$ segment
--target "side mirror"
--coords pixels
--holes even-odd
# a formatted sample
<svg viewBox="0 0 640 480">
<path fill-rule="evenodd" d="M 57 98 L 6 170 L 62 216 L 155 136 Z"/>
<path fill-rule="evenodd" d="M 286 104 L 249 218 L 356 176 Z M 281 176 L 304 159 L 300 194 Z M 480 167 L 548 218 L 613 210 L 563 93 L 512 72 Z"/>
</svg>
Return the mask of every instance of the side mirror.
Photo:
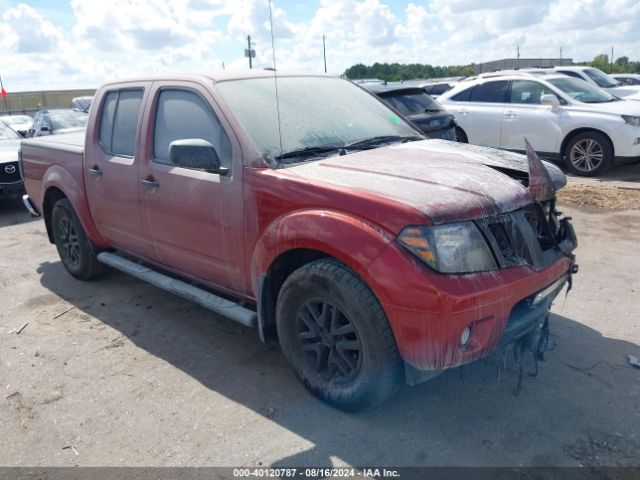
<svg viewBox="0 0 640 480">
<path fill-rule="evenodd" d="M 182 139 L 171 142 L 169 146 L 169 157 L 172 164 L 180 167 L 196 169 L 201 169 L 209 173 L 216 173 L 222 175 L 228 175 L 229 169 L 221 166 L 221 163 L 215 148 L 210 142 L 202 139 Z"/>
<path fill-rule="evenodd" d="M 543 105 L 547 105 L 552 107 L 553 108 L 559 107 L 560 106 L 560 102 L 557 96 L 552 94 L 546 94 L 542 95 L 540 103 Z"/>
</svg>

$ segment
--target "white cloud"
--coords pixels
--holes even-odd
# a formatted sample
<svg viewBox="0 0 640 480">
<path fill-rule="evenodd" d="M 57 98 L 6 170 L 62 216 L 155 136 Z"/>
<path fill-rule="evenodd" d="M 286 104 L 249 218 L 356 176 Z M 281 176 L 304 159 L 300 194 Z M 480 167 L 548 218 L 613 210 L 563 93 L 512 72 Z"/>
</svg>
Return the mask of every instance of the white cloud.
<svg viewBox="0 0 640 480">
<path fill-rule="evenodd" d="M 330 72 L 339 73 L 355 63 L 395 62 L 440 65 L 475 63 L 514 56 L 518 44 L 523 58 L 557 56 L 561 45 L 565 56 L 585 61 L 600 53 L 608 53 L 612 44 L 617 55 L 640 60 L 640 3 L 636 0 L 495 0 L 433 0 L 429 2 L 413 0 L 320 0 L 319 4 L 301 3 L 284 5 L 283 0 L 271 0 L 278 69 L 323 70 L 322 35 L 326 34 L 327 63 Z M 114 78 L 157 72 L 210 70 L 218 68 L 225 62 L 227 68 L 247 68 L 247 59 L 242 56 L 248 35 L 252 36 L 257 55 L 254 65 L 259 68 L 272 65 L 272 58 L 268 0 L 69 0 L 70 11 L 63 25 L 51 20 L 64 17 L 50 14 L 57 6 L 42 10 L 24 3 L 0 13 L 0 47 L 3 51 L 2 78 L 24 88 L 90 86 Z"/>
<path fill-rule="evenodd" d="M 8 47 L 17 53 L 26 54 L 48 52 L 55 51 L 60 45 L 63 38 L 63 34 L 61 29 L 50 22 L 43 19 L 41 15 L 31 7 L 25 4 L 21 4 L 16 7 L 8 10 L 2 15 L 3 24 L 0 29 Z"/>
</svg>

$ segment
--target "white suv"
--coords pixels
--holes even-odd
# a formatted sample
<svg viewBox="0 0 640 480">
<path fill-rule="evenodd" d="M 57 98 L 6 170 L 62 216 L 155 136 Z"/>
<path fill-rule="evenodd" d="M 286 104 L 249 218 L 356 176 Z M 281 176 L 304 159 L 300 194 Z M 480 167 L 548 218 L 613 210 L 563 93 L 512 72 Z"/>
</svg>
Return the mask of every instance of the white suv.
<svg viewBox="0 0 640 480">
<path fill-rule="evenodd" d="M 640 102 L 622 100 L 583 81 L 562 75 L 536 76 L 522 73 L 463 81 L 454 88 L 440 96 L 439 101 L 454 114 L 458 125 L 458 139 L 474 144 L 524 152 L 526 138 L 541 155 L 552 160 L 564 159 L 569 169 L 578 175 L 593 176 L 601 174 L 616 162 L 621 163 L 640 161 Z"/>
</svg>

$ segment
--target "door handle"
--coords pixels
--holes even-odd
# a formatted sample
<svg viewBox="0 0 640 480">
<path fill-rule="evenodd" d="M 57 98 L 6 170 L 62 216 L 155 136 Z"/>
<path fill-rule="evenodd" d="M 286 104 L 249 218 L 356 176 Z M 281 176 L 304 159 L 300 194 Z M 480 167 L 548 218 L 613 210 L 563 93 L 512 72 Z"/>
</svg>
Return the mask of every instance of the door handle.
<svg viewBox="0 0 640 480">
<path fill-rule="evenodd" d="M 95 167 L 88 169 L 88 174 L 95 177 L 99 177 L 103 175 L 103 173 L 97 166 L 93 166 Z"/>
<path fill-rule="evenodd" d="M 462 110 L 458 110 L 455 112 L 461 115 L 466 115 L 468 114 L 468 110 L 460 109 Z"/>
<path fill-rule="evenodd" d="M 517 117 L 517 113 L 513 111 L 509 111 L 505 112 L 505 117 L 510 118 L 515 118 Z"/>
<path fill-rule="evenodd" d="M 158 182 L 154 180 L 143 179 L 142 178 L 141 183 L 145 188 L 151 189 L 155 189 L 159 188 L 159 182 Z"/>
</svg>

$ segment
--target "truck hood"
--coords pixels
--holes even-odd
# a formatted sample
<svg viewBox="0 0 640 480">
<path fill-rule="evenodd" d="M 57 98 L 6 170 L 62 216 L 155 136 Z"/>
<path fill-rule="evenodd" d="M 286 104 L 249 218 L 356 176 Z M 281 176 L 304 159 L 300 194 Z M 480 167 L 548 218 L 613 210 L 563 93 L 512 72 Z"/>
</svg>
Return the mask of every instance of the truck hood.
<svg viewBox="0 0 640 480">
<path fill-rule="evenodd" d="M 532 199 L 528 191 L 528 162 L 525 156 L 500 150 L 440 140 L 426 140 L 389 146 L 311 162 L 287 168 L 287 172 L 309 180 L 360 191 L 397 202 L 416 209 L 425 214 L 435 224 L 467 220 L 509 212 L 531 203 Z M 562 188 L 566 183 L 565 175 L 554 165 L 544 162 L 556 189 Z"/>
<path fill-rule="evenodd" d="M 18 160 L 18 152 L 20 144 L 20 140 L 4 140 L 0 142 L 0 164 L 10 162 L 14 162 Z"/>
</svg>

